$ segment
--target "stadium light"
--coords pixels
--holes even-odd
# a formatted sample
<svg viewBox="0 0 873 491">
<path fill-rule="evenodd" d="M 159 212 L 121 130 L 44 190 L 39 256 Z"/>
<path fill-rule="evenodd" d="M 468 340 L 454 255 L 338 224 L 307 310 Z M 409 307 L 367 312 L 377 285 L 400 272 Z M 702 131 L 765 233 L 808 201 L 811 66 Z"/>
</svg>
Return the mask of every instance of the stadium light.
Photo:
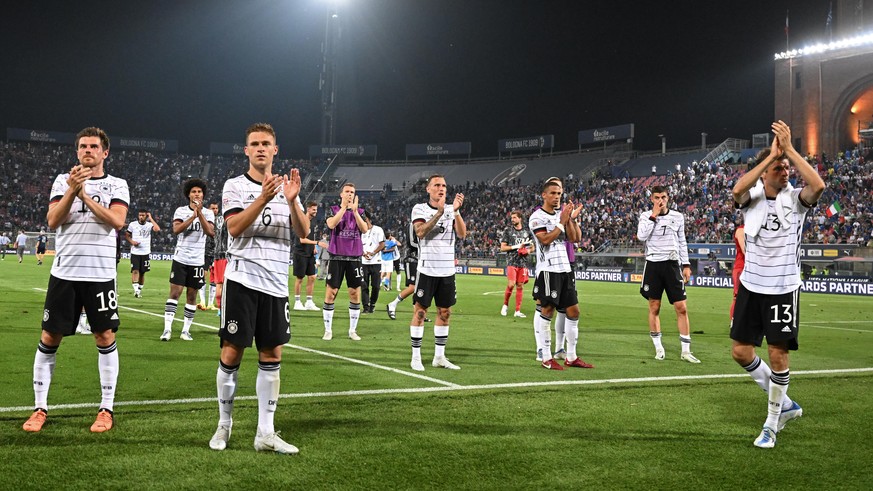
<svg viewBox="0 0 873 491">
<path fill-rule="evenodd" d="M 848 48 L 852 48 L 864 46 L 869 46 L 873 45 L 873 32 L 872 32 L 846 39 L 839 40 L 829 43 L 821 43 L 805 47 L 801 49 L 796 49 L 775 54 L 773 59 L 778 60 L 789 59 L 803 56 Z"/>
</svg>

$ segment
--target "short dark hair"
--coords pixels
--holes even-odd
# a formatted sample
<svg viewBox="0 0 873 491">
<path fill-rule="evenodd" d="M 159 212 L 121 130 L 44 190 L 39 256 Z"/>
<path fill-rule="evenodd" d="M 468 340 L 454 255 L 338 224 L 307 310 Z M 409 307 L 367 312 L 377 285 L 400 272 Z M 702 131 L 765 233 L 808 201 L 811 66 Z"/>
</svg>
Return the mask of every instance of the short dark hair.
<svg viewBox="0 0 873 491">
<path fill-rule="evenodd" d="M 555 186 L 562 187 L 562 183 L 558 181 L 550 179 L 544 183 L 542 187 L 541 192 L 545 192 L 548 188 Z"/>
<path fill-rule="evenodd" d="M 445 176 L 440 174 L 434 174 L 427 178 L 426 186 L 428 186 L 430 185 L 432 180 L 436 178 L 441 178 L 445 179 Z"/>
<path fill-rule="evenodd" d="M 148 210 L 144 208 L 139 208 L 138 211 L 138 213 L 148 213 Z"/>
<path fill-rule="evenodd" d="M 651 194 L 661 193 L 665 193 L 669 194 L 667 189 L 665 186 L 661 185 L 656 185 L 651 188 Z"/>
<path fill-rule="evenodd" d="M 76 136 L 75 145 L 78 149 L 79 141 L 82 137 L 99 137 L 103 150 L 108 150 L 110 147 L 110 143 L 109 138 L 105 131 L 97 127 L 89 127 L 82 129 Z"/>
<path fill-rule="evenodd" d="M 186 199 L 189 198 L 190 193 L 193 188 L 196 187 L 200 188 L 204 195 L 206 194 L 208 188 L 207 184 L 204 180 L 197 178 L 193 178 L 184 182 L 183 187 L 184 196 Z"/>
<path fill-rule="evenodd" d="M 251 133 L 256 132 L 262 132 L 270 134 L 273 138 L 275 143 L 276 135 L 275 131 L 271 125 L 267 123 L 254 123 L 247 128 L 245 133 L 246 137 L 246 145 L 248 142 L 248 137 Z"/>
<path fill-rule="evenodd" d="M 512 211 L 511 211 L 510 215 L 516 215 L 520 218 L 523 218 L 523 215 L 521 211 L 519 210 L 514 210 Z"/>
<path fill-rule="evenodd" d="M 313 206 L 318 206 L 318 203 L 314 202 L 316 201 L 307 201 L 305 205 L 305 209 L 307 209 Z"/>
</svg>

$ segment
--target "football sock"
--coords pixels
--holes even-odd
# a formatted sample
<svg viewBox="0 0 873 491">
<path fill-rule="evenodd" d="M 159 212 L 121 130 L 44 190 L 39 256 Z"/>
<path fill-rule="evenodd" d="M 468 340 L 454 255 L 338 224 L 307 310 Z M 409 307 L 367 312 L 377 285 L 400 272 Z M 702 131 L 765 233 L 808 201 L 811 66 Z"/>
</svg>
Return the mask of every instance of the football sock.
<svg viewBox="0 0 873 491">
<path fill-rule="evenodd" d="M 307 295 L 306 298 L 306 303 L 308 304 L 313 302 L 313 298 L 312 295 Z"/>
<path fill-rule="evenodd" d="M 87 325 L 87 315 L 84 311 L 80 313 L 78 324 L 79 326 L 83 327 Z"/>
<path fill-rule="evenodd" d="M 746 370 L 756 383 L 764 392 L 769 394 L 770 378 L 772 373 L 770 367 L 756 355 L 754 360 L 748 365 L 743 367 Z M 792 405 L 792 401 L 787 395 L 787 390 L 782 402 L 782 409 L 789 409 Z"/>
<path fill-rule="evenodd" d="M 98 352 L 98 363 L 99 375 L 102 392 L 102 399 L 100 407 L 112 411 L 113 409 L 117 381 L 119 370 L 119 359 L 116 342 L 106 347 L 97 346 Z"/>
<path fill-rule="evenodd" d="M 412 350 L 412 357 L 420 359 L 421 357 L 421 344 L 424 330 L 424 326 L 410 326 L 410 335 Z"/>
<path fill-rule="evenodd" d="M 449 326 L 436 326 L 435 324 L 434 329 L 435 347 L 434 358 L 440 358 L 445 356 L 445 349 L 449 332 Z"/>
<path fill-rule="evenodd" d="M 177 300 L 168 299 L 165 305 L 164 326 L 164 331 L 169 331 L 172 329 L 172 325 L 177 308 L 178 302 Z"/>
<path fill-rule="evenodd" d="M 577 346 L 579 334 L 578 323 L 578 319 L 571 319 L 567 317 L 565 321 L 567 345 L 567 354 L 566 359 L 571 361 L 577 359 Z"/>
<path fill-rule="evenodd" d="M 551 343 L 551 331 L 550 327 L 551 319 L 544 316 L 541 313 L 535 316 L 535 322 L 539 321 L 539 329 L 538 333 L 539 337 L 539 346 L 542 350 L 543 361 L 546 361 L 552 358 Z"/>
<path fill-rule="evenodd" d="M 683 354 L 686 353 L 690 353 L 691 339 L 690 335 L 687 336 L 679 335 L 681 347 L 681 351 Z"/>
<path fill-rule="evenodd" d="M 56 353 L 59 346 L 48 346 L 40 342 L 35 356 L 33 370 L 33 383 L 36 408 L 48 409 L 47 398 L 54 368 L 56 360 Z"/>
<path fill-rule="evenodd" d="M 216 380 L 219 408 L 219 426 L 232 426 L 232 415 L 238 375 L 239 365 L 231 366 L 226 365 L 220 361 L 216 376 Z"/>
<path fill-rule="evenodd" d="M 790 375 L 788 370 L 780 373 L 772 372 L 770 379 L 770 384 L 768 394 L 768 413 L 766 421 L 764 425 L 775 430 L 778 426 L 778 422 L 782 409 L 782 403 L 788 389 Z"/>
<path fill-rule="evenodd" d="M 542 309 L 540 305 L 536 305 L 536 311 L 532 321 L 533 325 L 537 350 L 540 350 L 542 347 L 540 337 L 540 332 L 539 328 L 540 324 L 539 319 L 541 315 L 541 311 Z"/>
<path fill-rule="evenodd" d="M 323 315 L 323 319 L 325 330 L 325 332 L 332 332 L 332 321 L 334 313 L 334 304 L 325 302 L 322 309 Z"/>
<path fill-rule="evenodd" d="M 508 305 L 511 295 L 512 291 L 512 287 L 507 286 L 504 292 L 504 301 L 503 305 Z"/>
<path fill-rule="evenodd" d="M 555 343 L 554 350 L 557 351 L 564 349 L 565 344 L 566 322 L 566 311 L 560 308 L 557 312 L 555 322 Z"/>
<path fill-rule="evenodd" d="M 185 304 L 184 311 L 183 332 L 189 332 L 191 326 L 193 322 L 196 311 L 196 305 Z"/>
<path fill-rule="evenodd" d="M 516 311 L 520 311 L 522 303 L 523 297 L 523 287 L 518 287 L 516 288 L 515 309 Z"/>
<path fill-rule="evenodd" d="M 349 303 L 349 320 L 350 318 L 349 332 L 351 333 L 355 332 L 360 317 L 361 311 L 361 303 Z"/>
<path fill-rule="evenodd" d="M 662 340 L 662 336 L 661 332 L 650 332 L 651 339 L 653 343 L 656 350 L 663 350 Z"/>
<path fill-rule="evenodd" d="M 274 416 L 279 396 L 280 382 L 280 362 L 258 362 L 258 372 L 256 382 L 256 392 L 258 400 L 258 432 L 262 435 L 268 435 L 275 432 L 274 425 Z"/>
<path fill-rule="evenodd" d="M 216 293 L 216 287 L 214 283 L 210 283 L 209 288 L 209 301 L 207 305 L 213 305 Z"/>
<path fill-rule="evenodd" d="M 300 295 L 295 295 L 295 303 L 299 303 L 300 301 Z"/>
<path fill-rule="evenodd" d="M 398 291 L 399 289 L 400 291 L 402 280 L 401 282 L 402 276 L 402 275 L 398 273 L 396 281 L 397 285 L 396 287 Z"/>
<path fill-rule="evenodd" d="M 138 286 L 139 284 L 133 281 L 132 286 L 134 293 L 137 293 L 138 291 Z"/>
<path fill-rule="evenodd" d="M 202 305 L 205 305 L 205 290 L 206 286 L 205 285 L 199 289 L 198 292 L 198 297 L 199 301 L 198 303 Z"/>
</svg>

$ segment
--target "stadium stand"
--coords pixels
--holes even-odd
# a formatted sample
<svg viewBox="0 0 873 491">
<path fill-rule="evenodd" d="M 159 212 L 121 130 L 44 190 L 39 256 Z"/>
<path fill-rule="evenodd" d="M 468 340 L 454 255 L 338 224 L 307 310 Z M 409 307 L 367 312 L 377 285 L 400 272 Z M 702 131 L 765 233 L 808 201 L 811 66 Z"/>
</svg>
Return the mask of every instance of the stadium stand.
<svg viewBox="0 0 873 491">
<path fill-rule="evenodd" d="M 404 232 L 412 205 L 425 199 L 424 179 L 435 172 L 447 176 L 450 194 L 465 192 L 464 216 L 471 234 L 457 245 L 460 257 L 493 258 L 498 254 L 500 235 L 509 224 L 509 213 L 516 208 L 527 214 L 539 203 L 541 181 L 552 176 L 563 177 L 568 199 L 583 202 L 581 251 L 604 251 L 614 248 L 639 248 L 635 237 L 637 215 L 650 207 L 647 191 L 655 183 L 668 186 L 676 208 L 687 214 L 687 241 L 729 243 L 739 218 L 733 207 L 731 188 L 747 166 L 726 164 L 715 166 L 699 162 L 697 153 L 663 156 L 663 171 L 651 176 L 652 160 L 644 159 L 630 164 L 648 170 L 635 177 L 613 169 L 624 167 L 605 165 L 604 154 L 595 152 L 538 158 L 479 162 L 399 165 L 345 164 L 328 167 L 328 161 L 276 160 L 275 171 L 285 173 L 292 167 L 301 168 L 306 190 L 303 196 L 321 203 L 321 211 L 315 225 L 319 230 L 323 225 L 323 208 L 337 202 L 337 186 L 347 181 L 355 182 L 363 205 L 373 216 L 373 221 L 405 242 Z M 189 176 L 204 177 L 211 186 L 207 199 L 217 201 L 224 181 L 245 168 L 245 156 L 190 156 L 131 151 L 111 152 L 107 167 L 110 173 L 128 180 L 131 191 L 131 209 L 149 208 L 163 229 L 153 237 L 153 251 L 172 251 L 171 213 L 183 201 L 179 184 Z M 829 186 L 814 211 L 808 215 L 804 236 L 805 243 L 840 244 L 846 243 L 873 246 L 873 163 L 853 150 L 832 158 L 810 156 Z M 5 171 L 0 178 L 0 225 L 4 234 L 21 229 L 33 231 L 44 227 L 50 186 L 57 174 L 67 171 L 76 161 L 70 147 L 43 143 L 8 142 L 0 146 L 0 161 Z M 842 210 L 828 218 L 826 209 L 837 202 Z"/>
</svg>

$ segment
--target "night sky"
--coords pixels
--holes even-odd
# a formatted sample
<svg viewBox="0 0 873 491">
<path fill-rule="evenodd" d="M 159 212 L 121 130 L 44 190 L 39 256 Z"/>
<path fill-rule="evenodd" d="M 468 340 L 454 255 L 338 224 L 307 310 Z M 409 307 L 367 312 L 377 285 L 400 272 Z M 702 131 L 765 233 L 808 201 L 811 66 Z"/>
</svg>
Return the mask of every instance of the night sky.
<svg viewBox="0 0 873 491">
<path fill-rule="evenodd" d="M 577 130 L 635 122 L 637 150 L 660 148 L 659 134 L 666 135 L 668 147 L 700 145 L 700 132 L 707 132 L 709 143 L 768 131 L 773 114 L 773 53 L 785 50 L 785 9 L 790 9 L 790 44 L 793 49 L 823 39 L 829 1 L 695 1 L 645 2 L 421 0 L 343 0 L 338 5 L 343 27 L 337 144 L 378 144 L 380 158 L 403 158 L 405 143 L 472 141 L 474 156 L 496 156 L 498 138 L 555 134 L 555 151 L 575 149 Z M 129 2 L 37 1 L 6 3 L 0 16 L 0 67 L 0 131 L 13 127 L 74 132 L 88 125 L 100 125 L 112 136 L 177 139 L 184 154 L 207 154 L 209 141 L 242 142 L 245 127 L 254 121 L 270 121 L 278 131 L 281 156 L 306 158 L 309 144 L 320 143 L 320 96 L 318 86 L 327 7 L 325 0 L 195 0 Z"/>
</svg>

